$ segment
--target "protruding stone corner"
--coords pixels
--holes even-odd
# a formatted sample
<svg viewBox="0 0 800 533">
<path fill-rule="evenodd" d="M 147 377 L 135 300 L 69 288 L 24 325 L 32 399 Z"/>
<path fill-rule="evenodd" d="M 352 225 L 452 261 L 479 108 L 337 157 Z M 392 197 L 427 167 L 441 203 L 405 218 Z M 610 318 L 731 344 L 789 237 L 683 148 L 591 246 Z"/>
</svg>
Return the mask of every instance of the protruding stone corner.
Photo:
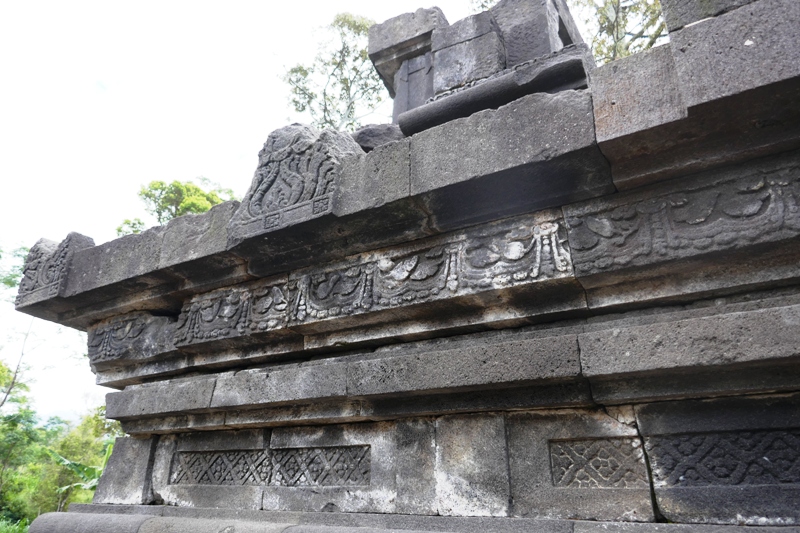
<svg viewBox="0 0 800 533">
<path fill-rule="evenodd" d="M 353 139 L 359 144 L 364 151 L 368 153 L 380 146 L 406 138 L 398 125 L 394 124 L 370 124 L 360 128 L 352 134 Z"/>
<path fill-rule="evenodd" d="M 369 30 L 368 54 L 393 99 L 396 95 L 395 77 L 403 62 L 407 60 L 430 51 L 432 32 L 438 27 L 445 27 L 449 24 L 443 12 L 437 7 L 427 9 L 421 8 L 414 12 L 400 15 L 379 24 L 373 25 Z"/>
<path fill-rule="evenodd" d="M 175 350 L 173 338 L 175 329 L 176 319 L 171 317 L 154 315 L 145 311 L 137 311 L 113 317 L 92 325 L 88 329 L 88 357 L 94 372 L 145 362 L 156 357 L 165 358 L 172 354 Z"/>
<path fill-rule="evenodd" d="M 15 303 L 16 310 L 44 318 L 50 317 L 50 312 L 40 305 L 59 297 L 63 297 L 67 278 L 73 256 L 79 250 L 94 247 L 94 242 L 91 238 L 72 231 L 60 244 L 46 239 L 40 239 L 31 249 L 25 260 L 22 277 Z"/>
<path fill-rule="evenodd" d="M 249 190 L 231 219 L 228 228 L 228 247 L 233 248 L 247 239 L 326 215 L 332 212 L 334 194 L 344 158 L 363 155 L 364 151 L 350 134 L 329 130 L 320 131 L 308 125 L 293 124 L 271 132 L 259 155 L 259 163 Z"/>
</svg>

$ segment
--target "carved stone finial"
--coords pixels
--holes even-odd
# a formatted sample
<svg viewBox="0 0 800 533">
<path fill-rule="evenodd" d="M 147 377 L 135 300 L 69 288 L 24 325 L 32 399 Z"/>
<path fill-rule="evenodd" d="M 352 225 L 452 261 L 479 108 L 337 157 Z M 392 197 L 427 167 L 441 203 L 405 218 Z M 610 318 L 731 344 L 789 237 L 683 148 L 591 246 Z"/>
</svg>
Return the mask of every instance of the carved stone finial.
<svg viewBox="0 0 800 533">
<path fill-rule="evenodd" d="M 18 309 L 46 300 L 57 297 L 65 281 L 69 262 L 75 251 L 94 246 L 94 241 L 90 238 L 77 233 L 70 233 L 60 244 L 46 239 L 40 239 L 31 249 L 26 259 L 23 270 L 23 274 L 15 304 Z"/>
<path fill-rule="evenodd" d="M 252 184 L 239 208 L 232 218 L 230 225 L 232 235 L 250 236 L 321 216 L 332 211 L 332 194 L 335 188 L 340 166 L 346 156 L 364 153 L 360 147 L 349 134 L 328 130 L 321 132 L 307 125 L 295 124 L 271 132 L 259 155 L 259 162 Z"/>
</svg>

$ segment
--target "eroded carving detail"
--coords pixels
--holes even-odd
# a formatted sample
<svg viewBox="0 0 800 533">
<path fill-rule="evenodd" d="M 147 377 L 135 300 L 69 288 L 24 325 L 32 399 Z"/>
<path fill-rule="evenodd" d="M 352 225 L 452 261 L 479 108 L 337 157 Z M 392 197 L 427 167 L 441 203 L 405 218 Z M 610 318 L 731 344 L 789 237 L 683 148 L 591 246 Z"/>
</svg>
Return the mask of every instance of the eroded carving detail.
<svg viewBox="0 0 800 533">
<path fill-rule="evenodd" d="M 652 464 L 654 484 L 664 487 L 682 487 L 720 485 L 800 484 L 800 430 L 762 431 L 691 434 L 650 437 L 646 439 L 646 448 Z"/>
<path fill-rule="evenodd" d="M 571 270 L 571 258 L 566 246 L 567 241 L 564 228 L 557 223 L 552 222 L 538 225 L 525 224 L 503 231 L 484 232 L 468 243 L 464 265 L 464 283 L 469 286 L 486 287 L 507 285 L 536 279 L 543 274 L 551 278 L 556 272 L 566 272 Z"/>
<path fill-rule="evenodd" d="M 184 306 L 178 322 L 175 338 L 175 344 L 188 344 L 210 339 L 219 339 L 237 336 L 245 333 L 247 329 L 250 301 L 250 295 L 248 291 L 240 289 L 228 289 L 208 294 L 193 300 Z"/>
<path fill-rule="evenodd" d="M 93 240 L 78 233 L 71 233 L 59 244 L 46 239 L 39 240 L 31 249 L 25 261 L 23 273 L 15 303 L 16 306 L 22 306 L 33 300 L 42 300 L 56 297 L 66 274 L 67 267 L 71 254 L 78 250 L 95 245 Z"/>
<path fill-rule="evenodd" d="M 637 488 L 649 486 L 640 439 L 636 438 L 611 438 L 586 440 L 550 441 L 550 453 L 554 486 L 559 487 L 582 488 Z"/>
<path fill-rule="evenodd" d="M 171 484 L 229 485 L 264 485 L 294 487 L 315 486 L 368 486 L 370 482 L 370 445 L 353 446 L 259 450 L 197 452 L 179 452 L 174 455 L 170 480 Z"/>
<path fill-rule="evenodd" d="M 277 130 L 270 134 L 263 148 L 259 153 L 259 162 L 251 187 L 231 222 L 232 226 L 247 226 L 255 223 L 255 232 L 265 229 L 271 229 L 320 216 L 330 212 L 332 204 L 331 196 L 335 188 L 339 167 L 345 155 L 362 153 L 361 149 L 349 135 L 332 131 L 320 132 L 308 126 L 296 124 Z"/>
<path fill-rule="evenodd" d="M 248 333 L 267 332 L 313 321 L 360 314 L 475 293 L 488 290 L 572 275 L 572 266 L 563 224 L 556 221 L 537 221 L 532 217 L 521 217 L 515 220 L 488 225 L 482 229 L 453 234 L 419 244 L 362 256 L 331 266 L 296 273 L 283 282 L 254 282 L 231 289 L 220 290 L 197 297 L 185 305 L 177 325 L 175 344 L 182 345 L 243 336 Z"/>
<path fill-rule="evenodd" d="M 127 315 L 119 319 L 105 323 L 98 327 L 88 331 L 88 356 L 92 364 L 116 359 L 129 351 L 133 340 L 139 337 L 147 326 L 147 321 L 143 315 Z"/>
<path fill-rule="evenodd" d="M 775 169 L 721 183 L 717 182 L 687 190 L 673 192 L 631 204 L 610 207 L 591 213 L 568 217 L 569 237 L 578 274 L 599 272 L 615 268 L 650 262 L 660 257 L 688 255 L 792 236 L 800 234 L 800 172 L 791 167 Z"/>
</svg>

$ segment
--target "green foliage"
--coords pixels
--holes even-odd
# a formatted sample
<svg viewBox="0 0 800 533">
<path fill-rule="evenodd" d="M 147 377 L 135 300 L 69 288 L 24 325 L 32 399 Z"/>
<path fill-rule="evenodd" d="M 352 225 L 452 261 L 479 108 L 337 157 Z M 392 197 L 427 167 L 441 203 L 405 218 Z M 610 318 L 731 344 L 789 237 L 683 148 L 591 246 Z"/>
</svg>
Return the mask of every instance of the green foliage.
<svg viewBox="0 0 800 533">
<path fill-rule="evenodd" d="M 26 398 L 12 409 L 7 405 L 0 419 L 0 509 L 0 519 L 5 519 L 9 525 L 21 520 L 31 521 L 42 512 L 64 511 L 71 502 L 89 503 L 103 467 L 86 465 L 105 465 L 110 455 L 113 438 L 122 434 L 118 423 L 106 421 L 103 408 L 95 410 L 84 418 L 76 428 L 56 418 L 40 425 L 34 412 L 26 406 Z"/>
<path fill-rule="evenodd" d="M 24 262 L 30 249 L 26 247 L 19 247 L 9 253 L 7 253 L 0 249 L 0 277 L 0 287 L 4 287 L 13 289 L 17 287 L 22 277 Z"/>
<path fill-rule="evenodd" d="M 118 237 L 130 234 L 136 234 L 140 233 L 146 229 L 145 223 L 139 218 L 132 219 L 125 219 L 121 225 L 116 228 L 116 232 Z"/>
<path fill-rule="evenodd" d="M 374 22 L 366 18 L 346 13 L 337 14 L 328 29 L 333 35 L 333 42 L 321 45 L 320 51 L 311 65 L 297 65 L 288 70 L 283 79 L 290 87 L 291 94 L 290 103 L 297 112 L 309 114 L 314 126 L 339 130 L 356 130 L 360 125 L 360 120 L 371 113 L 382 100 L 383 85 L 369 59 L 367 48 L 368 29 Z"/>
<path fill-rule="evenodd" d="M 28 533 L 29 522 L 27 520 L 13 521 L 6 519 L 0 518 L 0 533 Z"/>
<path fill-rule="evenodd" d="M 154 217 L 159 225 L 163 225 L 173 218 L 188 214 L 197 214 L 206 212 L 215 205 L 235 198 L 232 190 L 223 188 L 218 184 L 212 182 L 200 176 L 199 181 L 207 190 L 190 181 L 183 182 L 175 180 L 170 183 L 162 181 L 152 181 L 146 186 L 142 186 L 138 194 L 144 203 L 146 211 Z M 146 229 L 146 223 L 139 218 L 124 219 L 122 224 L 116 228 L 117 236 L 140 233 Z"/>
<path fill-rule="evenodd" d="M 571 0 L 570 4 L 578 8 L 585 16 L 587 25 L 593 33 L 588 40 L 596 60 L 601 64 L 631 55 L 650 48 L 666 38 L 666 27 L 661 14 L 660 0 Z"/>
<path fill-rule="evenodd" d="M 666 38 L 666 26 L 662 18 L 660 0 L 566 0 L 574 18 L 582 20 L 591 35 L 582 35 L 587 41 L 597 62 L 603 64 L 651 48 Z M 469 0 L 472 12 L 476 13 L 486 10 L 497 4 L 499 0 Z"/>
</svg>

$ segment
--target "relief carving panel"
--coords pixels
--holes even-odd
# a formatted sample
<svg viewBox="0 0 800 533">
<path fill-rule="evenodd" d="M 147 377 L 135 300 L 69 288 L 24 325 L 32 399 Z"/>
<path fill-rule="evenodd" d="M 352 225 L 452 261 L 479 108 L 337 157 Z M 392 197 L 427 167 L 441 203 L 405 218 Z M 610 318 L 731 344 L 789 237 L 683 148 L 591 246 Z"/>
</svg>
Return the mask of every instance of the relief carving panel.
<svg viewBox="0 0 800 533">
<path fill-rule="evenodd" d="M 800 484 L 800 430 L 701 433 L 648 437 L 645 444 L 652 463 L 654 482 L 657 487 L 696 487 L 717 485 L 734 486 L 786 484 Z"/>
<path fill-rule="evenodd" d="M 610 200 L 602 200 L 565 208 L 566 218 L 577 276 L 588 275 L 630 266 L 635 266 L 753 244 L 795 237 L 800 234 L 800 164 L 791 160 L 736 170 L 736 177 L 696 180 L 679 188 L 672 185 L 659 186 L 653 194 L 635 193 Z"/>
<path fill-rule="evenodd" d="M 277 130 L 271 133 L 259 155 L 259 163 L 250 188 L 230 224 L 231 233 L 246 236 L 262 233 L 330 213 L 332 206 L 332 195 L 334 191 L 340 166 L 345 156 L 363 153 L 359 145 L 348 134 L 327 130 L 322 132 L 305 125 L 295 124 Z"/>
<path fill-rule="evenodd" d="M 16 307 L 23 307 L 41 301 L 57 297 L 66 276 L 68 265 L 73 253 L 79 250 L 94 246 L 94 241 L 90 238 L 77 233 L 70 233 L 60 244 L 46 239 L 39 240 L 31 249 L 25 261 L 23 273 L 15 303 Z"/>
<path fill-rule="evenodd" d="M 550 441 L 550 453 L 554 486 L 573 488 L 645 488 L 649 486 L 641 444 L 638 438 L 616 438 L 614 439 L 602 439 L 559 441 Z"/>
<path fill-rule="evenodd" d="M 290 274 L 285 282 L 259 281 L 198 296 L 185 304 L 176 328 L 175 344 L 181 346 L 291 328 L 296 325 L 346 316 L 351 316 L 473 294 L 488 290 L 500 289 L 572 276 L 572 265 L 564 225 L 554 214 L 548 218 L 538 215 L 517 218 L 403 247 L 358 256 L 335 264 Z"/>
<path fill-rule="evenodd" d="M 351 446 L 224 451 L 190 452 L 178 452 L 174 455 L 169 484 L 178 485 L 214 485 L 304 487 L 322 486 L 331 487 L 353 487 L 370 485 L 370 445 Z"/>
</svg>

